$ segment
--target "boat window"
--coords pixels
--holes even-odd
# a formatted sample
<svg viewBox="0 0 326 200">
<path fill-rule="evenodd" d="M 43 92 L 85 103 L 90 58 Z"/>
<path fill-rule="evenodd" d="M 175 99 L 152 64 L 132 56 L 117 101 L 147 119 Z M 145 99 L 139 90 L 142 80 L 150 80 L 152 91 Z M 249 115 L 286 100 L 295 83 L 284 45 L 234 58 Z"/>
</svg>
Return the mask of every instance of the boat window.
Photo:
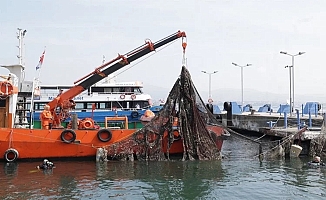
<svg viewBox="0 0 326 200">
<path fill-rule="evenodd" d="M 39 103 L 34 105 L 38 107 L 35 108 L 38 110 L 43 110 L 45 105 L 47 104 L 45 103 Z"/>
<path fill-rule="evenodd" d="M 106 103 L 98 103 L 99 107 L 97 108 L 101 109 L 105 109 L 106 107 Z"/>
<path fill-rule="evenodd" d="M 89 109 L 92 109 L 92 104 L 94 103 L 87 103 L 87 107 L 85 108 Z"/>
<path fill-rule="evenodd" d="M 133 87 L 133 93 L 137 93 L 138 94 L 142 93 L 142 92 L 141 88 L 139 88 L 135 87 L 134 89 Z"/>
<path fill-rule="evenodd" d="M 84 103 L 76 103 L 75 109 L 84 109 Z"/>
<path fill-rule="evenodd" d="M 133 88 L 127 87 L 125 89 L 125 93 L 127 94 L 131 94 L 133 92 L 132 89 Z"/>
<path fill-rule="evenodd" d="M 96 92 L 99 93 L 103 93 L 104 92 L 104 88 L 102 87 L 92 87 L 91 90 L 92 93 Z"/>
<path fill-rule="evenodd" d="M 117 109 L 121 109 L 126 108 L 126 106 L 127 102 L 123 101 L 118 101 L 120 102 L 114 101 L 116 102 L 112 102 L 112 107 L 116 107 Z"/>
<path fill-rule="evenodd" d="M 112 93 L 112 88 L 104 88 L 104 93 Z"/>
<path fill-rule="evenodd" d="M 113 93 L 119 93 L 120 92 L 120 88 L 111 88 L 113 89 Z"/>
<path fill-rule="evenodd" d="M 0 107 L 6 107 L 6 100 L 5 99 L 1 99 L 0 102 Z"/>
</svg>

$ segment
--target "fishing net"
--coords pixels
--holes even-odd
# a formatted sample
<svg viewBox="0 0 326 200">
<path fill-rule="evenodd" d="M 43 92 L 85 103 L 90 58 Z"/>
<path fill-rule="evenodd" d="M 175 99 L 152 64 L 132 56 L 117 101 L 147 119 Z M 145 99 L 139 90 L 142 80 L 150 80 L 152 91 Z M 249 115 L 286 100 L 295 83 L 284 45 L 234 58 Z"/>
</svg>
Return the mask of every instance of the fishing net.
<svg viewBox="0 0 326 200">
<path fill-rule="evenodd" d="M 324 121 L 322 124 L 320 135 L 319 133 L 318 137 L 311 139 L 310 144 L 310 148 L 309 155 L 312 156 L 319 156 L 326 157 L 326 129 Z"/>
<path fill-rule="evenodd" d="M 213 160 L 220 159 L 220 150 L 217 145 L 218 137 L 226 131 L 218 122 L 211 112 L 207 108 L 202 100 L 191 79 L 189 71 L 184 67 L 182 67 L 181 73 L 170 92 L 166 102 L 161 111 L 157 113 L 155 117 L 142 128 L 129 137 L 120 142 L 104 147 L 108 152 L 108 156 L 120 159 L 129 159 L 133 160 L 135 155 L 138 160 L 169 160 L 172 155 L 173 143 L 182 143 L 183 152 L 181 151 L 182 160 Z"/>
</svg>

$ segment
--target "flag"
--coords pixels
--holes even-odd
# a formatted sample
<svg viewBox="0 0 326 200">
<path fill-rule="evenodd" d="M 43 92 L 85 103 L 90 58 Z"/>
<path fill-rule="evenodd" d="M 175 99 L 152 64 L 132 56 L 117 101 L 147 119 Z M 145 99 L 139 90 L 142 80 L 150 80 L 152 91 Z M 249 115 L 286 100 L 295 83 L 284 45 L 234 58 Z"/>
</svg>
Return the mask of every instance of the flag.
<svg viewBox="0 0 326 200">
<path fill-rule="evenodd" d="M 39 70 L 41 67 L 42 66 L 45 54 L 45 50 L 44 50 L 40 58 L 38 65 L 36 66 L 36 70 Z"/>
</svg>

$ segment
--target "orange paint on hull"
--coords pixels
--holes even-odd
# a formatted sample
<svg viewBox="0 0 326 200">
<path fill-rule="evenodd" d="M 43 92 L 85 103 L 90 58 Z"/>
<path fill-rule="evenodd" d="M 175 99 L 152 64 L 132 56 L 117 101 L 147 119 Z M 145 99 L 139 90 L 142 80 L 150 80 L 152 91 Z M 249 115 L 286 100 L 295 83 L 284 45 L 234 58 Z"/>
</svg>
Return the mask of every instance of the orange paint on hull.
<svg viewBox="0 0 326 200">
<path fill-rule="evenodd" d="M 18 159 L 67 158 L 90 157 L 96 155 L 97 148 L 111 145 L 129 138 L 130 138 L 137 129 L 123 129 L 111 130 L 112 134 L 112 139 L 107 142 L 101 142 L 97 136 L 98 130 L 75 130 L 76 138 L 74 142 L 70 143 L 66 143 L 61 140 L 61 134 L 63 129 L 42 130 L 40 129 L 21 129 L 17 128 L 13 129 L 5 128 L 0 128 L 0 154 L 4 155 L 9 148 L 13 148 L 17 150 L 19 154 Z M 215 126 L 207 127 L 216 134 L 215 140 L 218 150 L 221 150 L 223 141 L 220 136 L 223 134 L 223 128 Z M 176 154 L 183 153 L 183 143 L 181 138 L 177 141 L 174 141 L 169 151 L 170 154 Z M 165 154 L 167 151 L 167 144 L 168 138 L 165 136 L 162 141 L 163 142 L 162 149 Z M 133 151 L 137 151 L 137 147 L 135 147 Z M 2 155 L 1 159 L 5 158 Z"/>
<path fill-rule="evenodd" d="M 37 129 L 33 130 L 27 129 L 18 129 L 0 128 L 0 154 L 4 155 L 6 150 L 10 147 L 16 149 L 20 155 L 18 159 L 39 158 L 49 158 L 54 157 L 58 158 L 70 157 L 74 158 L 77 157 L 82 157 L 95 156 L 97 148 L 112 144 L 130 136 L 137 130 L 134 129 L 130 129 L 112 130 L 112 139 L 107 142 L 103 142 L 98 139 L 97 134 L 98 130 L 75 130 L 76 136 L 76 140 L 71 143 L 64 143 L 61 138 L 62 129 L 44 130 Z"/>
</svg>

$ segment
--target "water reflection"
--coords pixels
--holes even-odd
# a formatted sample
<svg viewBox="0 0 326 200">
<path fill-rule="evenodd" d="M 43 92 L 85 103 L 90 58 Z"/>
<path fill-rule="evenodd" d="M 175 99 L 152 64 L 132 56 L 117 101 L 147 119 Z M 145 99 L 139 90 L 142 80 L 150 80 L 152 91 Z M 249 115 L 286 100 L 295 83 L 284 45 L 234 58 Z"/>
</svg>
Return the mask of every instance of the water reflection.
<svg viewBox="0 0 326 200">
<path fill-rule="evenodd" d="M 0 170 L 0 199 L 38 199 L 42 198 L 57 199 L 106 199 L 110 198 L 117 199 L 212 199 L 216 198 L 229 199 L 324 199 L 326 195 L 326 168 L 311 168 L 306 165 L 310 158 L 283 159 L 265 160 L 261 162 L 253 157 L 257 151 L 257 146 L 244 141 L 231 139 L 224 142 L 223 151 L 228 153 L 227 159 L 220 161 L 188 161 L 184 162 L 178 161 L 164 162 L 126 162 L 110 161 L 106 163 L 97 163 L 92 161 L 78 162 L 55 162 L 56 168 L 51 171 L 40 171 L 35 168 L 40 163 L 30 162 L 24 162 L 8 164 L 2 162 L 4 170 Z"/>
<path fill-rule="evenodd" d="M 5 175 L 9 177 L 11 176 L 15 176 L 17 175 L 17 171 L 18 163 L 3 163 L 4 173 Z"/>
<path fill-rule="evenodd" d="M 108 163 L 108 173 L 106 177 L 107 178 L 114 181 L 123 181 L 132 179 L 143 184 L 142 188 L 152 195 L 146 197 L 153 198 L 157 197 L 161 198 L 192 197 L 202 197 L 213 189 L 213 182 L 215 183 L 222 180 L 225 173 L 221 166 L 221 161 L 188 161 L 186 162 L 177 161 L 173 162 L 128 162 L 116 164 L 112 163 Z M 121 176 L 122 173 L 126 176 Z"/>
<path fill-rule="evenodd" d="M 203 197 L 212 190 L 215 183 L 223 180 L 225 173 L 221 166 L 221 161 L 207 162 L 200 161 L 186 162 L 177 161 L 173 162 L 109 162 L 105 163 L 85 162 L 56 162 L 56 168 L 50 172 L 36 170 L 37 163 L 4 164 L 4 176 L 0 179 L 6 179 L 1 181 L 0 187 L 4 189 L 0 192 L 0 199 L 20 198 L 24 199 L 29 198 L 46 197 L 53 198 L 62 197 L 70 199 L 83 197 L 84 198 L 115 198 L 129 198 L 137 196 L 140 198 L 170 198 L 185 197 L 183 198 Z"/>
</svg>

